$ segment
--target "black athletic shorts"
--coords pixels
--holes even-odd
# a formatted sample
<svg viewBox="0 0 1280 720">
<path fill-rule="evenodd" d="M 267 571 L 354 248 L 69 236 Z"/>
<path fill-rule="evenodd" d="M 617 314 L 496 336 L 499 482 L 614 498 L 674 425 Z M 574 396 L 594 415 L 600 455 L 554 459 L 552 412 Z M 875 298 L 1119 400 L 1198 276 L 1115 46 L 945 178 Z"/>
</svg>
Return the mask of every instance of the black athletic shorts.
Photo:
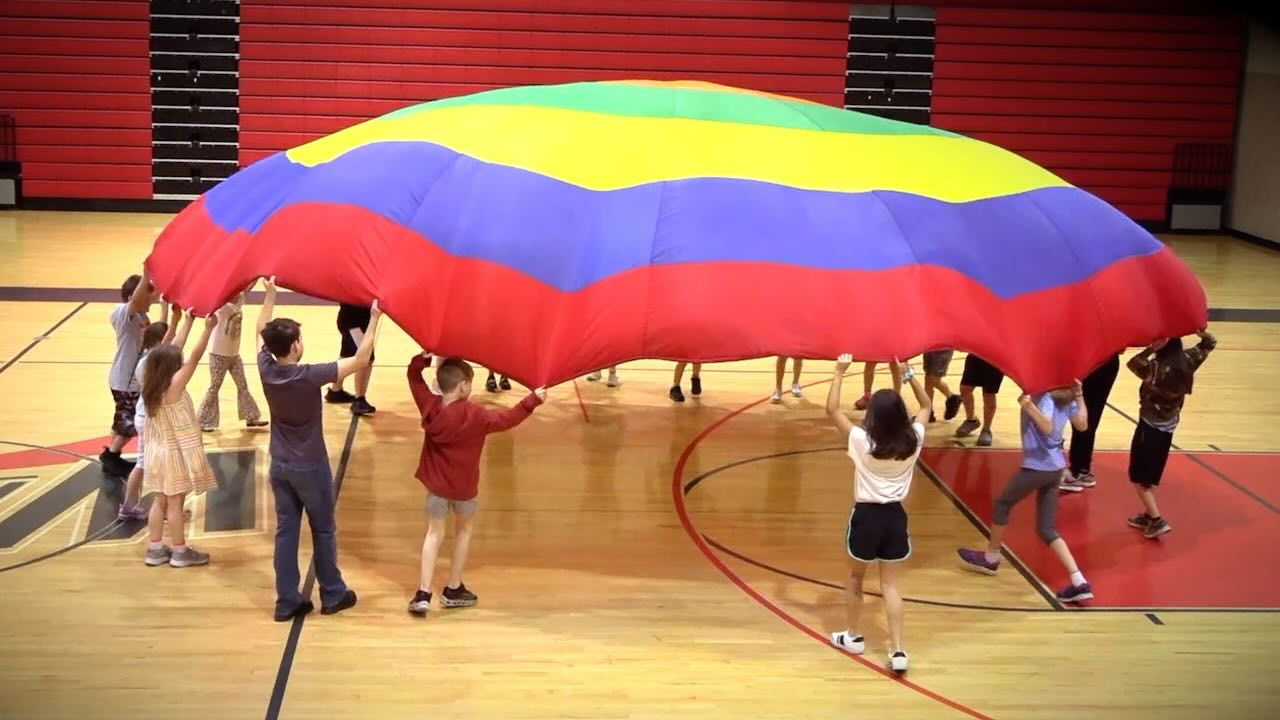
<svg viewBox="0 0 1280 720">
<path fill-rule="evenodd" d="M 966 357 L 961 382 L 961 386 L 974 387 L 981 387 L 985 394 L 998 394 L 1005 375 L 992 365 L 974 354 L 970 354 Z"/>
<path fill-rule="evenodd" d="M 340 357 L 344 358 L 353 357 L 356 353 L 359 345 L 351 334 L 351 330 L 358 330 L 362 333 L 366 332 L 371 318 L 371 308 L 343 304 L 340 306 L 337 318 L 337 327 L 341 337 Z"/>
<path fill-rule="evenodd" d="M 1159 486 L 1171 448 L 1173 434 L 1156 428 L 1143 420 L 1138 421 L 1132 440 L 1129 462 L 1129 475 L 1131 482 L 1147 487 Z"/>
<path fill-rule="evenodd" d="M 854 559 L 864 562 L 880 561 L 895 562 L 907 559 L 912 554 L 906 513 L 900 502 L 883 504 L 875 503 L 857 503 L 850 517 L 847 535 L 847 546 L 849 553 Z"/>
</svg>

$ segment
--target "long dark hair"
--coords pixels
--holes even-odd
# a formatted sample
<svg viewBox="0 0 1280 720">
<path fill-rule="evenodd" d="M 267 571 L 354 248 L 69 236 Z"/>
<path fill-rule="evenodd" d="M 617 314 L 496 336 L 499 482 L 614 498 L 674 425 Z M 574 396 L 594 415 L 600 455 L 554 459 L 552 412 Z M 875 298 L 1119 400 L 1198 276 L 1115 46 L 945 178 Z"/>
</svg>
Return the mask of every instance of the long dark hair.
<svg viewBox="0 0 1280 720">
<path fill-rule="evenodd" d="M 881 389 L 872 395 L 864 422 L 864 428 L 870 440 L 871 456 L 878 459 L 906 460 L 916 452 L 919 442 L 904 402 L 898 393 L 888 389 Z"/>
<path fill-rule="evenodd" d="M 171 381 L 178 370 L 182 367 L 183 361 L 181 350 L 172 345 L 165 345 L 152 350 L 147 357 L 142 395 L 148 413 L 156 413 L 161 406 Z"/>
<path fill-rule="evenodd" d="M 1187 357 L 1180 337 L 1171 338 L 1155 353 L 1150 372 L 1151 383 L 1160 392 L 1172 395 L 1180 395 L 1191 394 L 1193 388 L 1194 372 L 1190 361 Z"/>
</svg>

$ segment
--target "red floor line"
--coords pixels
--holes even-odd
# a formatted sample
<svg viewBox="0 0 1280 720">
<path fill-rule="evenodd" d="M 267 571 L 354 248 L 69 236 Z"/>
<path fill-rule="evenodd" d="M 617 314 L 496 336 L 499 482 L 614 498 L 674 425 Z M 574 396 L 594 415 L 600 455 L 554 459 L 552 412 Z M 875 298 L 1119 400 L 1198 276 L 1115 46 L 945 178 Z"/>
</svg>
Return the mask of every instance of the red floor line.
<svg viewBox="0 0 1280 720">
<path fill-rule="evenodd" d="M 692 439 L 682 452 L 673 471 L 672 486 L 673 500 L 678 517 L 687 534 L 701 553 L 731 582 L 756 602 L 779 618 L 831 650 L 855 661 L 877 673 L 948 707 L 980 720 L 994 720 L 989 716 L 899 676 L 861 656 L 851 655 L 832 646 L 826 635 L 808 626 L 767 599 L 733 572 L 709 546 L 694 526 L 688 514 L 682 489 L 684 470 L 692 453 L 705 437 L 742 413 L 766 402 L 767 398 L 746 405 L 713 422 Z M 810 385 L 823 384 L 828 381 Z"/>
<path fill-rule="evenodd" d="M 590 423 L 590 420 L 587 408 L 583 400 L 580 390 L 578 381 L 574 378 L 573 383 L 574 390 L 582 414 L 585 422 Z"/>
</svg>

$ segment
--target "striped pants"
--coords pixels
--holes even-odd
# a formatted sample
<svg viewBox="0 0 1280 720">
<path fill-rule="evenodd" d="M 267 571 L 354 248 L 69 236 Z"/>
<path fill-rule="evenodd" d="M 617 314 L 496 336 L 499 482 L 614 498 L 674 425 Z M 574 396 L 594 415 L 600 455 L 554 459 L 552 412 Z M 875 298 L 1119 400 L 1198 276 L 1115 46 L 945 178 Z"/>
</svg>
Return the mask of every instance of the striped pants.
<svg viewBox="0 0 1280 720">
<path fill-rule="evenodd" d="M 209 353 L 211 383 L 198 412 L 199 423 L 203 429 L 216 429 L 220 423 L 219 392 L 226 374 L 230 372 L 237 389 L 237 408 L 239 419 L 248 422 L 255 422 L 261 419 L 260 409 L 249 390 L 242 361 L 239 356 L 224 356 Z"/>
</svg>

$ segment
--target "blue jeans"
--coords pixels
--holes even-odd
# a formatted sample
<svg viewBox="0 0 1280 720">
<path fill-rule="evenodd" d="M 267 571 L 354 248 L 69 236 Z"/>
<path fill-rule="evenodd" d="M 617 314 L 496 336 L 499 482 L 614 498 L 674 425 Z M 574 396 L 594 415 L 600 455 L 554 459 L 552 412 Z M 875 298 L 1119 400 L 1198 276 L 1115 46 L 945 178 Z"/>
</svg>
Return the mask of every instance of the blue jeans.
<svg viewBox="0 0 1280 720">
<path fill-rule="evenodd" d="M 343 598 L 348 589 L 337 565 L 335 494 L 333 477 L 328 463 L 290 463 L 272 460 L 269 473 L 275 501 L 277 520 L 274 557 L 277 596 L 276 611 L 287 612 L 296 609 L 305 599 L 299 591 L 298 549 L 303 511 L 305 510 L 311 529 L 316 575 L 319 582 L 322 606 L 334 605 Z"/>
</svg>

